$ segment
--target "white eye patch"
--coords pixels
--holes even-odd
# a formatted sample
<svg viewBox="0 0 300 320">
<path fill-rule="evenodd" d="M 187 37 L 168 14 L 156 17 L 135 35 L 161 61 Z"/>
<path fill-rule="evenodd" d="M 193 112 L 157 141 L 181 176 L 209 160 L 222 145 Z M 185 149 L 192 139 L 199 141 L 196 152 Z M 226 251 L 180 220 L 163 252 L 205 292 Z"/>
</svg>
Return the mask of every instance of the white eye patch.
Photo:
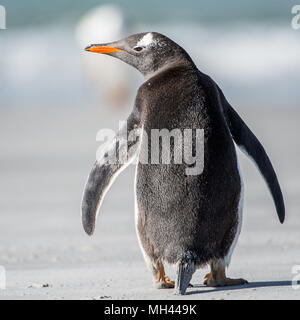
<svg viewBox="0 0 300 320">
<path fill-rule="evenodd" d="M 152 33 L 146 33 L 148 34 L 144 35 L 142 39 L 141 38 L 137 44 L 137 46 L 146 47 L 152 45 L 150 44 L 154 44 L 153 36 Z"/>
</svg>

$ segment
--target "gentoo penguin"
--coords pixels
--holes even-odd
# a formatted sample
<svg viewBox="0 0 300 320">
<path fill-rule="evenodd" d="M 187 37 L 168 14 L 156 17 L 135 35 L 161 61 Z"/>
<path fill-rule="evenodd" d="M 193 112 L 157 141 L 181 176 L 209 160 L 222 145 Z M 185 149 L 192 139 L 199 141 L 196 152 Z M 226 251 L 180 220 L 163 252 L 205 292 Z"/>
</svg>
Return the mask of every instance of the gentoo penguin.
<svg viewBox="0 0 300 320">
<path fill-rule="evenodd" d="M 105 44 L 93 44 L 86 48 L 87 51 L 108 54 L 130 64 L 143 74 L 145 81 L 138 90 L 134 107 L 125 125 L 117 134 L 111 145 L 95 163 L 86 183 L 82 203 L 82 220 L 84 229 L 90 236 L 94 231 L 97 213 L 106 192 L 117 174 L 137 156 L 141 157 L 141 150 L 151 150 L 151 141 L 143 137 L 145 132 L 149 138 L 152 130 L 199 128 L 204 130 L 203 141 L 204 165 L 201 174 L 187 174 L 188 163 L 175 163 L 174 158 L 168 164 L 138 161 L 136 175 L 136 227 L 143 254 L 153 276 L 154 283 L 157 288 L 166 288 L 175 287 L 175 293 L 184 294 L 196 269 L 209 264 L 211 269 L 204 282 L 208 286 L 242 285 L 248 282 L 243 279 L 228 279 L 225 272 L 228 265 L 241 228 L 243 200 L 243 184 L 239 169 L 234 142 L 255 162 L 266 182 L 274 200 L 280 222 L 283 223 L 285 215 L 283 196 L 273 167 L 262 145 L 226 99 L 221 90 L 211 78 L 197 69 L 194 63 L 185 50 L 165 36 L 154 32 L 133 35 L 119 41 Z M 175 283 L 168 278 L 164 270 L 164 263 L 176 266 L 177 278 Z M 123 138 L 136 128 L 142 128 L 143 133 L 135 140 Z M 126 161 L 111 161 L 111 150 L 115 150 L 120 155 L 127 153 Z M 174 152 L 174 141 L 169 145 Z"/>
</svg>

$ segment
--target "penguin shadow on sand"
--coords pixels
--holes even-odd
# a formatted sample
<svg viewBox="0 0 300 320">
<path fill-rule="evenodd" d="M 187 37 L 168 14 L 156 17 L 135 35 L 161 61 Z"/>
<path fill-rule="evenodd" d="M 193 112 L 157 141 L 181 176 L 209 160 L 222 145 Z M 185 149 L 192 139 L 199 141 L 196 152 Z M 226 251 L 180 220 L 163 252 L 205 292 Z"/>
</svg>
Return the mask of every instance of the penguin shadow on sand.
<svg viewBox="0 0 300 320">
<path fill-rule="evenodd" d="M 186 291 L 185 295 L 203 294 L 221 291 L 229 291 L 245 289 L 252 289 L 270 287 L 281 287 L 292 286 L 292 284 L 291 280 L 282 280 L 280 281 L 255 281 L 247 283 L 247 284 L 232 286 L 214 287 L 207 289 L 207 286 L 206 286 L 202 284 L 193 284 L 193 286 L 190 290 Z M 298 281 L 296 285 L 300 285 L 300 281 Z"/>
</svg>

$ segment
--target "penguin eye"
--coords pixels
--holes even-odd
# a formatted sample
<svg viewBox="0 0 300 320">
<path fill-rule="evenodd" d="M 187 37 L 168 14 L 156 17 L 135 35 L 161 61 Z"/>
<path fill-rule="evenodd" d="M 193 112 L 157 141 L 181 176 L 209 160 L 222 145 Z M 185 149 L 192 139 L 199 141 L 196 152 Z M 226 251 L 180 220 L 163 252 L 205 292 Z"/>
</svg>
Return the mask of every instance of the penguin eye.
<svg viewBox="0 0 300 320">
<path fill-rule="evenodd" d="M 133 49 L 138 52 L 142 51 L 144 48 L 139 46 L 138 47 L 134 47 Z"/>
</svg>

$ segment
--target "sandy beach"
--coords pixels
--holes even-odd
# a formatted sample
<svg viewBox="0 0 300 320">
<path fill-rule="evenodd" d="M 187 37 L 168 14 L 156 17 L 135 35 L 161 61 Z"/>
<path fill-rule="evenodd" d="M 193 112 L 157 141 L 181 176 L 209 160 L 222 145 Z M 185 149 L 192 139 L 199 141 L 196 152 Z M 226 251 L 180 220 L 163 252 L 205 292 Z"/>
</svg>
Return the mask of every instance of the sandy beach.
<svg viewBox="0 0 300 320">
<path fill-rule="evenodd" d="M 271 197 L 264 182 L 255 167 L 243 154 L 239 153 L 245 186 L 244 218 L 241 234 L 228 273 L 229 277 L 246 278 L 250 283 L 242 287 L 208 288 L 203 286 L 203 279 L 208 269 L 197 270 L 192 280 L 193 288 L 187 289 L 187 296 L 174 296 L 173 290 L 158 290 L 153 288 L 151 274 L 147 269 L 140 251 L 135 233 L 133 185 L 134 181 L 134 166 L 129 166 L 120 176 L 107 194 L 98 219 L 95 235 L 89 238 L 83 231 L 80 216 L 80 202 L 85 181 L 95 157 L 98 144 L 95 139 L 97 131 L 104 127 L 118 127 L 119 115 L 107 122 L 100 108 L 87 108 L 61 109 L 57 107 L 51 109 L 1 109 L 0 114 L 0 195 L 0 264 L 6 268 L 6 290 L 0 290 L 0 299 L 214 299 L 300 299 L 300 291 L 292 288 L 292 267 L 300 264 L 300 175 L 299 171 L 300 155 L 299 127 L 300 111 L 279 109 L 236 109 L 264 145 L 272 161 L 279 178 L 286 202 L 286 221 L 283 225 L 279 223 Z M 167 269 L 172 280 L 175 275 L 173 269 Z"/>
</svg>

